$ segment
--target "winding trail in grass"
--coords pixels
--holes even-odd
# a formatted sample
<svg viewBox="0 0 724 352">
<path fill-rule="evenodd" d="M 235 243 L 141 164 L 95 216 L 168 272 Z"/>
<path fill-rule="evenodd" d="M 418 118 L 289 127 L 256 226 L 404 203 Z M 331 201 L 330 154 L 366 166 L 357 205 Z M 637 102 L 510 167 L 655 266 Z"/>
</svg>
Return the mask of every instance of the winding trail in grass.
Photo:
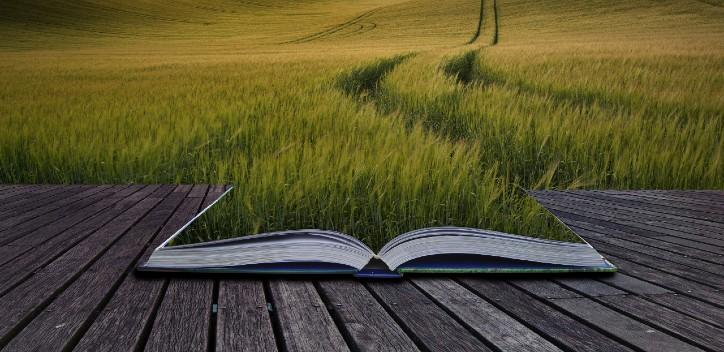
<svg viewBox="0 0 724 352">
<path fill-rule="evenodd" d="M 375 29 L 376 25 L 374 22 L 360 22 L 388 6 L 383 6 L 366 11 L 359 15 L 345 22 L 332 26 L 331 28 L 292 40 L 280 43 L 281 44 L 287 44 L 306 43 L 325 38 L 356 24 L 369 24 L 373 25 L 369 30 Z M 367 31 L 362 31 L 363 33 Z"/>
<path fill-rule="evenodd" d="M 497 0 L 493 0 L 493 18 L 494 22 L 493 33 L 493 38 L 491 44 L 491 45 L 495 45 L 498 43 L 499 39 L 499 12 L 497 2 Z"/>
<path fill-rule="evenodd" d="M 486 0 L 481 0 L 480 3 L 479 17 L 477 27 L 475 32 L 468 42 L 466 43 L 469 44 L 473 44 L 479 37 L 481 33 L 484 21 L 484 1 Z"/>
</svg>

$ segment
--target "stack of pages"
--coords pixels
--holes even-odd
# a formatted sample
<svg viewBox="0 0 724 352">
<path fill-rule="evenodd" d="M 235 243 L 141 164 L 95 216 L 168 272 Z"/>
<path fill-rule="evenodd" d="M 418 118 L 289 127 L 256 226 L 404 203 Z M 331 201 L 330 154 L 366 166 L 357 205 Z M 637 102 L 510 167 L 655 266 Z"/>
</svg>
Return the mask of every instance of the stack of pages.
<svg viewBox="0 0 724 352">
<path fill-rule="evenodd" d="M 587 243 L 574 243 L 541 239 L 480 229 L 456 227 L 436 227 L 417 230 L 400 235 L 390 241 L 376 254 L 367 246 L 356 238 L 338 232 L 312 229 L 275 232 L 195 244 L 171 246 L 170 242 L 203 213 L 202 212 L 156 249 L 147 262 L 137 268 L 143 271 L 232 273 L 255 274 L 300 274 L 311 275 L 334 274 L 350 274 L 360 277 L 398 277 L 405 273 L 506 273 L 613 272 L 617 269 Z"/>
</svg>

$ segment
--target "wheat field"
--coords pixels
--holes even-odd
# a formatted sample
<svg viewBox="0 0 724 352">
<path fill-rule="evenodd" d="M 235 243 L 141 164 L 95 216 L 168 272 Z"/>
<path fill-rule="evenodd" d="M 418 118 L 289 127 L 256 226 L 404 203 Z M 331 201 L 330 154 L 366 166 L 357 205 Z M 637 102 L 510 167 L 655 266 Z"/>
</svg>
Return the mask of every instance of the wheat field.
<svg viewBox="0 0 724 352">
<path fill-rule="evenodd" d="M 83 0 L 32 0 L 0 2 L 0 183 L 232 183 L 237 189 L 215 210 L 208 235 L 188 240 L 206 240 L 208 236 L 247 234 L 292 228 L 325 228 L 351 233 L 376 248 L 398 233 L 421 227 L 444 225 L 470 226 L 552 238 L 571 239 L 570 234 L 524 193 L 526 189 L 625 188 L 724 188 L 723 145 L 724 115 L 724 1 L 634 1 L 625 2 L 556 0 L 543 2 L 515 0 L 401 0 L 209 1 Z"/>
</svg>

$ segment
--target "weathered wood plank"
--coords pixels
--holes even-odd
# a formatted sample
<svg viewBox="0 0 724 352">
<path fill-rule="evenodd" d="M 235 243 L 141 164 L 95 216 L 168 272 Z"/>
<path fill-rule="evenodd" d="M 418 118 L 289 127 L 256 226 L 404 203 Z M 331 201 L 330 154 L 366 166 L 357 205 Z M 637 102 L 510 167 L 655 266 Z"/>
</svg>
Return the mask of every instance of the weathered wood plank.
<svg viewBox="0 0 724 352">
<path fill-rule="evenodd" d="M 35 218 L 52 210 L 57 209 L 69 203 L 68 196 L 76 195 L 73 200 L 80 200 L 78 193 L 82 192 L 86 196 L 92 194 L 109 187 L 107 186 L 92 187 L 79 185 L 68 188 L 64 188 L 58 187 L 49 199 L 45 201 L 32 198 L 19 201 L 27 204 L 9 208 L 0 214 L 0 229 L 6 229 L 22 222 L 26 220 Z"/>
<path fill-rule="evenodd" d="M 687 296 L 674 293 L 662 292 L 660 288 L 654 285 L 655 291 L 637 289 L 635 293 L 643 295 L 645 299 L 659 304 L 675 311 L 686 314 L 695 319 L 715 325 L 720 327 L 724 327 L 724 309 L 712 305 Z M 613 296 L 626 294 L 626 292 L 604 283 L 600 281 L 591 280 L 586 278 L 558 278 L 555 282 L 590 297 L 597 298 L 605 296 Z M 618 274 L 615 276 L 622 276 Z"/>
<path fill-rule="evenodd" d="M 716 208 L 713 208 L 709 205 L 701 205 L 694 203 L 678 201 L 679 200 L 662 197 L 653 197 L 647 194 L 638 192 L 610 191 L 605 190 L 594 192 L 605 195 L 608 197 L 626 200 L 643 204 L 651 204 L 666 208 L 673 210 L 682 209 L 692 209 L 701 212 L 708 212 L 720 214 L 724 214 L 724 211 Z"/>
<path fill-rule="evenodd" d="M 59 255 L 72 248 L 79 242 L 107 223 L 145 198 L 153 191 L 156 187 L 146 187 L 141 190 L 139 186 L 126 189 L 127 192 L 119 193 L 108 199 L 102 202 L 116 203 L 111 208 L 96 216 L 80 223 L 55 236 L 40 244 L 27 244 L 28 246 L 36 245 L 33 250 L 18 258 L 7 265 L 0 266 L 0 292 L 4 292 L 14 285 L 24 280 L 35 271 L 46 265 Z M 115 199 L 116 195 L 127 196 L 121 200 Z"/>
<path fill-rule="evenodd" d="M 68 215 L 63 217 L 58 220 L 36 229 L 32 233 L 16 239 L 8 244 L 39 246 L 62 232 L 79 225 L 87 220 L 94 218 L 97 214 L 119 202 L 119 200 L 139 190 L 138 186 L 133 187 L 119 186 L 113 186 L 85 199 L 82 204 L 76 204 Z"/>
<path fill-rule="evenodd" d="M 397 282 L 371 282 L 367 285 L 387 309 L 405 327 L 407 332 L 414 335 L 415 340 L 429 350 L 438 351 L 490 351 L 489 347 L 475 336 L 417 289 L 409 281 L 401 281 Z"/>
<path fill-rule="evenodd" d="M 696 298 L 701 300 L 718 306 L 724 308 L 724 295 L 721 290 L 707 290 L 686 292 L 685 294 Z"/>
<path fill-rule="evenodd" d="M 3 205 L 13 201 L 20 198 L 16 197 L 16 196 L 24 194 L 27 195 L 36 194 L 40 194 L 44 192 L 49 191 L 57 187 L 61 187 L 61 185 L 47 185 L 29 184 L 27 185 L 7 185 L 6 189 L 0 192 L 0 200 L 4 201 Z M 5 209 L 4 205 L 1 209 Z"/>
<path fill-rule="evenodd" d="M 598 219 L 616 223 L 621 225 L 630 226 L 655 232 L 665 232 L 672 226 L 666 223 L 667 220 L 677 220 L 689 222 L 694 230 L 701 231 L 705 228 L 711 228 L 716 229 L 720 227 L 721 223 L 715 221 L 693 218 L 680 217 L 652 212 L 644 210 L 623 207 L 610 204 L 594 199 L 584 198 L 584 196 L 548 192 L 544 195 L 536 194 L 537 200 L 553 207 L 564 208 L 561 210 L 579 214 L 583 216 L 591 216 Z M 693 229 L 683 228 L 679 232 L 686 232 Z M 702 229 L 697 228 L 700 224 Z"/>
<path fill-rule="evenodd" d="M 450 279 L 431 279 L 414 279 L 413 282 L 452 314 L 456 316 L 470 328 L 501 351 L 561 351 L 557 347 L 513 318 L 480 297 L 474 294 Z"/>
<path fill-rule="evenodd" d="M 724 299 L 720 295 L 714 294 L 715 290 L 710 287 L 654 269 L 628 261 L 623 259 L 608 255 L 618 267 L 622 273 L 627 274 L 634 277 L 665 288 L 677 292 L 692 296 L 716 305 L 720 305 L 724 304 Z"/>
<path fill-rule="evenodd" d="M 341 327 L 350 338 L 355 350 L 362 351 L 418 351 L 418 349 L 410 338 L 406 335 L 402 329 L 375 299 L 370 293 L 360 282 L 352 280 L 323 280 L 318 283 L 322 293 L 330 305 L 333 313 L 341 323 Z"/>
<path fill-rule="evenodd" d="M 591 196 L 576 195 L 585 199 L 594 202 L 590 209 L 600 209 L 604 211 L 609 211 L 614 210 L 613 215 L 620 216 L 618 212 L 635 216 L 642 216 L 640 220 L 646 223 L 678 231 L 691 233 L 705 236 L 715 238 L 724 230 L 724 214 L 716 214 L 669 207 L 663 209 L 668 209 L 667 213 L 657 208 L 655 204 L 641 203 L 637 206 L 628 206 L 629 204 L 622 205 L 618 202 L 607 200 L 591 199 L 594 197 L 603 198 L 609 196 L 595 193 Z M 630 202 L 632 201 L 619 199 L 618 201 L 625 202 Z M 605 202 L 602 204 L 594 203 L 598 201 Z M 617 198 L 610 197 L 612 200 Z"/>
<path fill-rule="evenodd" d="M 170 279 L 167 290 L 146 346 L 146 350 L 176 350 L 180 351 L 195 350 L 204 350 L 210 345 L 209 336 L 211 313 L 211 307 L 213 303 L 214 280 L 209 280 Z M 194 185 L 187 196 L 190 199 L 195 199 L 201 204 L 207 197 L 208 185 Z M 195 332 L 187 338 L 179 338 L 174 335 L 190 326 Z M 200 309 L 201 305 L 207 309 Z"/>
<path fill-rule="evenodd" d="M 588 241 L 600 252 L 605 255 L 614 254 L 619 258 L 622 258 L 636 263 L 645 265 L 661 271 L 704 284 L 716 288 L 724 287 L 724 277 L 716 275 L 684 265 L 678 264 L 672 261 L 667 261 L 639 252 L 631 251 L 623 247 L 614 246 L 593 240 Z"/>
<path fill-rule="evenodd" d="M 288 351 L 349 351 L 347 344 L 340 333 L 311 281 L 292 281 L 274 280 L 269 282 L 272 302 L 281 330 L 276 332 L 283 336 L 284 347 Z"/>
<path fill-rule="evenodd" d="M 698 258 L 680 254 L 633 242 L 619 239 L 600 233 L 577 227 L 571 226 L 570 228 L 575 232 L 588 240 L 594 247 L 598 248 L 600 243 L 604 245 L 599 246 L 601 247 L 612 246 L 624 248 L 626 253 L 642 253 L 659 261 L 664 265 L 671 262 L 696 269 L 699 271 L 704 271 L 716 276 L 724 277 L 724 265 L 717 264 L 701 260 Z M 716 258 L 712 256 L 712 261 Z M 618 250 L 616 253 L 621 254 Z"/>
<path fill-rule="evenodd" d="M 205 198 L 208 190 L 209 186 L 204 184 L 196 184 L 198 185 L 194 185 L 188 195 L 189 198 Z"/>
<path fill-rule="evenodd" d="M 565 218 L 565 223 L 575 232 L 580 236 L 585 238 L 589 237 L 601 240 L 613 244 L 635 243 L 676 253 L 717 264 L 724 264 L 724 256 L 722 255 L 683 245 L 662 240 L 662 237 L 646 237 L 607 228 L 581 221 L 576 220 L 569 218 Z"/>
<path fill-rule="evenodd" d="M 17 286 L 0 298 L 0 311 L 6 312 L 5 319 L 0 320 L 0 344 L 4 343 L 23 323 L 46 305 L 53 296 L 63 291 L 66 286 L 73 282 L 74 278 L 91 264 L 110 245 L 118 238 L 125 234 L 135 223 L 141 219 L 164 198 L 150 197 L 145 199 L 107 224 L 67 252 L 60 256 L 39 272 Z M 170 188 L 165 188 L 168 193 Z M 112 264 L 117 265 L 121 262 Z"/>
<path fill-rule="evenodd" d="M 63 219 L 76 215 L 77 211 L 93 204 L 101 200 L 109 194 L 106 192 L 112 192 L 120 190 L 122 186 L 118 188 L 112 188 L 92 189 L 75 196 L 68 197 L 65 201 L 61 201 L 57 203 L 50 208 L 41 207 L 16 218 L 12 221 L 19 221 L 10 227 L 0 231 L 0 243 L 7 243 L 30 234 L 42 227 L 47 226 L 53 226 L 56 222 L 60 222 L 65 225 L 68 221 Z M 40 209 L 50 210 L 40 216 L 34 212 Z M 84 194 L 91 191 L 92 195 Z"/>
<path fill-rule="evenodd" d="M 34 205 L 36 207 L 41 205 L 51 203 L 48 198 L 56 195 L 56 194 L 68 192 L 67 186 L 65 187 L 58 185 L 56 186 L 42 187 L 38 186 L 7 194 L 5 194 L 5 197 L 0 199 L 0 219 L 6 218 L 26 208 L 28 204 Z"/>
<path fill-rule="evenodd" d="M 551 281 L 537 279 L 534 285 L 530 285 L 524 280 L 515 280 L 512 284 L 540 298 L 544 298 L 549 302 L 581 320 L 585 321 L 601 330 L 606 332 L 639 349 L 650 352 L 667 351 L 698 351 L 698 349 L 650 325 L 626 316 L 588 298 L 579 296 L 572 292 L 567 294 L 562 291 L 569 291 Z M 614 296 L 602 296 L 609 299 L 622 299 L 626 296 L 616 295 Z"/>
<path fill-rule="evenodd" d="M 719 210 L 723 209 L 724 205 L 722 205 L 721 196 L 714 194 L 709 195 L 707 192 L 690 192 L 678 193 L 674 191 L 660 190 L 656 191 L 630 191 L 631 194 L 642 197 L 663 199 L 672 202 L 677 202 L 689 205 L 697 205 L 707 207 L 713 207 Z M 709 197 L 714 196 L 714 199 Z"/>
<path fill-rule="evenodd" d="M 186 351 L 199 351 L 206 350 L 209 345 L 209 331 L 213 299 L 214 281 L 210 279 L 182 279 L 174 278 L 169 281 L 167 290 L 150 334 L 145 350 L 152 351 L 163 351 L 167 350 Z M 208 189 L 208 185 L 194 185 L 187 197 L 191 199 L 196 199 L 202 204 Z M 184 336 L 178 336 L 179 333 L 190 328 L 193 332 Z"/>
<path fill-rule="evenodd" d="M 640 218 L 622 214 L 616 214 L 611 212 L 598 210 L 588 205 L 573 205 L 562 202 L 556 199 L 540 199 L 539 201 L 550 211 L 558 216 L 565 217 L 582 217 L 577 220 L 584 221 L 606 227 L 634 233 L 638 235 L 650 236 L 661 235 L 666 235 L 689 239 L 713 245 L 724 248 L 724 240 L 712 237 L 708 237 L 703 233 L 699 234 L 692 230 L 688 231 L 683 231 L 675 230 L 665 227 L 658 223 L 654 224 L 642 222 Z"/>
<path fill-rule="evenodd" d="M 693 224 L 701 223 L 706 224 L 711 221 L 716 222 L 721 222 L 724 218 L 724 214 L 696 209 L 692 209 L 692 207 L 681 208 L 673 207 L 670 203 L 662 206 L 659 202 L 653 201 L 645 201 L 631 197 L 626 198 L 618 197 L 595 191 L 568 191 L 567 194 L 584 199 L 603 208 L 614 208 L 618 210 L 625 210 L 637 214 L 643 214 L 662 219 L 673 219 L 691 222 Z"/>
<path fill-rule="evenodd" d="M 22 255 L 33 247 L 29 246 L 3 245 L 5 246 L 0 246 L 0 266 L 5 264 Z M 0 292 L 2 292 L 2 289 L 0 289 Z"/>
<path fill-rule="evenodd" d="M 53 186 L 48 189 L 39 188 L 30 192 L 24 193 L 17 195 L 15 200 L 11 202 L 4 202 L 3 207 L 0 211 L 0 218 L 6 221 L 20 214 L 36 210 L 37 208 L 50 206 L 58 202 L 63 200 L 67 197 L 74 194 L 94 189 L 96 187 L 85 185 L 63 186 Z M 6 225 L 2 224 L 3 228 Z M 102 186 L 106 188 L 109 186 Z"/>
<path fill-rule="evenodd" d="M 569 195 L 560 195 L 551 197 L 562 206 L 573 207 L 585 207 L 586 211 L 605 214 L 637 224 L 650 225 L 675 231 L 715 237 L 723 229 L 724 215 L 705 213 L 687 212 L 683 210 L 675 209 L 670 211 L 679 215 L 659 212 L 648 210 L 656 205 L 634 207 L 604 199 L 598 199 L 606 197 L 595 193 L 591 195 L 572 192 Z"/>
<path fill-rule="evenodd" d="M 600 281 L 631 293 L 642 295 L 649 295 L 673 293 L 674 292 L 665 288 L 622 273 L 616 273 L 616 274 L 608 276 L 597 278 Z"/>
<path fill-rule="evenodd" d="M 48 186 L 39 186 L 33 189 L 23 192 L 16 193 L 13 197 L 4 199 L 0 204 L 0 218 L 4 218 L 12 216 L 25 211 L 31 210 L 37 207 L 51 204 L 58 201 L 64 195 L 73 194 L 73 192 L 81 192 L 96 187 L 89 185 L 52 185 Z"/>
<path fill-rule="evenodd" d="M 207 207 L 208 206 L 214 201 L 220 197 L 225 191 L 225 186 L 223 185 L 213 185 L 209 187 L 207 195 L 204 200 L 203 204 L 202 205 L 202 209 Z"/>
<path fill-rule="evenodd" d="M 556 284 L 549 280 L 544 278 L 536 279 L 531 278 L 529 279 L 511 279 L 507 280 L 508 283 L 513 285 L 526 291 L 533 295 L 543 299 L 552 299 L 575 298 L 581 298 L 581 295 Z"/>
<path fill-rule="evenodd" d="M 160 277 L 145 277 L 132 273 L 126 277 L 108 303 L 100 313 L 76 347 L 75 351 L 124 350 L 131 350 L 142 347 L 152 326 L 154 315 L 165 293 L 168 280 Z M 197 198 L 185 198 L 181 204 L 143 253 L 137 263 L 143 263 L 158 245 L 198 212 L 201 200 Z M 191 186 L 179 186 L 173 192 L 184 194 L 190 190 Z M 113 326 L 124 326 L 124 333 L 120 336 L 114 331 Z"/>
<path fill-rule="evenodd" d="M 722 250 L 719 246 L 716 246 L 689 239 L 672 236 L 659 236 L 658 239 L 666 242 L 678 244 L 701 250 L 710 252 L 716 255 L 721 256 Z"/>
<path fill-rule="evenodd" d="M 277 350 L 273 329 L 265 297 L 263 283 L 256 280 L 243 280 L 225 279 L 220 281 L 219 287 L 217 329 L 216 338 L 216 352 L 271 352 Z"/>
<path fill-rule="evenodd" d="M 559 284 L 588 296 L 595 297 L 619 295 L 627 294 L 628 293 L 605 283 L 588 278 L 570 277 L 568 278 L 564 277 L 562 278 L 556 278 L 554 281 Z"/>
<path fill-rule="evenodd" d="M 613 254 L 609 253 L 605 256 L 614 263 L 618 267 L 620 272 L 671 290 L 679 292 L 700 291 L 710 291 L 713 287 L 710 285 L 702 284 L 696 281 L 660 270 L 658 267 L 652 267 L 628 260 Z"/>
<path fill-rule="evenodd" d="M 565 223 L 575 227 L 570 220 L 592 224 L 605 229 L 610 229 L 631 234 L 633 237 L 644 238 L 683 245 L 689 247 L 711 252 L 717 256 L 722 252 L 722 248 L 719 246 L 705 243 L 714 239 L 706 237 L 689 234 L 684 234 L 680 236 L 671 236 L 639 229 L 637 228 L 625 226 L 605 221 L 599 220 L 595 218 L 581 216 L 563 211 L 551 208 L 550 211 Z M 608 230 L 599 230 L 605 233 Z"/>
<path fill-rule="evenodd" d="M 628 295 L 629 296 L 600 297 L 599 299 L 616 308 L 650 324 L 660 329 L 684 338 L 700 347 L 718 351 L 724 350 L 724 330 L 712 326 L 665 307 L 636 296 Z"/>
<path fill-rule="evenodd" d="M 681 198 L 697 201 L 704 201 L 720 209 L 724 209 L 724 194 L 720 190 L 700 191 L 702 192 L 692 191 L 676 191 L 671 194 Z"/>
<path fill-rule="evenodd" d="M 672 294 L 654 295 L 646 296 L 647 299 L 669 308 L 717 326 L 724 329 L 724 308 L 717 307 L 695 299 L 680 294 L 670 293 Z"/>
<path fill-rule="evenodd" d="M 145 349 L 147 351 L 206 351 L 209 343 L 209 323 L 212 307 L 213 280 L 205 279 L 193 279 L 175 279 L 170 281 L 164 296 Z"/>
<path fill-rule="evenodd" d="M 695 347 L 667 334 L 659 329 L 628 317 L 587 298 L 573 298 L 571 299 L 556 299 L 550 300 L 554 305 L 612 335 L 644 351 L 656 352 L 665 351 L 677 352 L 688 351 L 701 351 Z"/>
<path fill-rule="evenodd" d="M 6 192 L 13 189 L 13 188 L 17 186 L 14 185 L 6 184 L 0 184 L 0 198 Z"/>
<path fill-rule="evenodd" d="M 115 290 L 135 261 L 142 253 L 147 243 L 154 237 L 181 202 L 183 196 L 178 197 L 170 196 L 163 198 L 172 188 L 162 186 L 163 192 L 153 192 L 162 198 L 146 198 L 157 199 L 157 207 L 143 216 L 141 220 L 127 231 L 123 231 L 119 240 L 96 260 L 56 298 L 11 340 L 7 346 L 9 350 L 28 351 L 62 351 L 72 346 L 94 313 Z M 62 263 L 69 264 L 62 267 L 47 268 L 40 272 L 47 274 L 70 270 L 77 267 L 73 261 Z"/>
<path fill-rule="evenodd" d="M 524 322 L 539 333 L 556 342 L 558 346 L 567 346 L 567 349 L 578 351 L 630 351 L 631 349 L 584 324 L 580 323 L 572 318 L 535 299 L 509 284 L 499 280 L 489 280 L 474 278 L 466 278 L 461 281 L 468 287 L 519 320 Z"/>
</svg>

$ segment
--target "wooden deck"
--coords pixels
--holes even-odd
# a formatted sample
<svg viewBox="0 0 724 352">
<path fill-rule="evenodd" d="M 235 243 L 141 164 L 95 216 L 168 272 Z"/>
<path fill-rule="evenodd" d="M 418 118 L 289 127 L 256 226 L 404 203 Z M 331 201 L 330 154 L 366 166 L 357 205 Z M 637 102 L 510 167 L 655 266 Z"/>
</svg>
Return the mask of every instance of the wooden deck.
<svg viewBox="0 0 724 352">
<path fill-rule="evenodd" d="M 139 277 L 132 270 L 161 242 L 224 190 L 224 186 L 117 185 L 83 186 L 0 185 L 0 348 L 4 351 L 277 351 L 418 351 L 657 351 L 724 350 L 724 233 L 724 191 L 605 191 L 537 192 L 533 195 L 621 269 L 613 276 L 503 277 L 423 277 L 394 281 L 357 281 L 353 279 L 307 280 L 257 280 L 229 278 Z"/>
</svg>

